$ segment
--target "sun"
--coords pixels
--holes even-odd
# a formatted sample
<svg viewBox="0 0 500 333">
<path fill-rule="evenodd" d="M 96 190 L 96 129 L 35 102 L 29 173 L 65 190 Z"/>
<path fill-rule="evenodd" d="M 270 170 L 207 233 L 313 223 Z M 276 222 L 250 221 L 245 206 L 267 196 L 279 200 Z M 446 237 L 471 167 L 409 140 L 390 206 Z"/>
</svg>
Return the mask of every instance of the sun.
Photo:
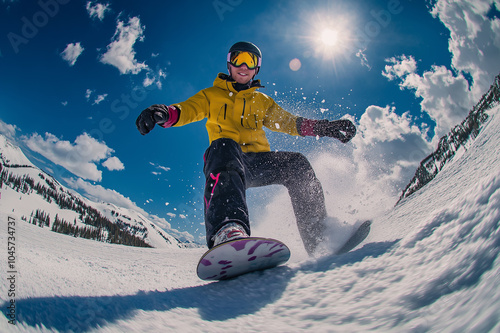
<svg viewBox="0 0 500 333">
<path fill-rule="evenodd" d="M 320 37 L 320 41 L 326 46 L 329 47 L 334 46 L 338 43 L 339 39 L 339 31 L 328 28 L 325 28 L 321 33 Z"/>
<path fill-rule="evenodd" d="M 357 39 L 355 35 L 358 19 L 356 13 L 338 2 L 332 2 L 327 5 L 302 14 L 301 18 L 290 32 L 290 36 L 297 37 L 297 41 L 303 51 L 296 54 L 288 59 L 290 69 L 295 72 L 308 65 L 321 66 L 328 71 L 332 70 L 336 71 L 341 68 L 348 66 L 353 56 L 357 54 Z"/>
<path fill-rule="evenodd" d="M 320 57 L 324 60 L 334 60 L 347 55 L 349 46 L 348 30 L 344 27 L 338 24 L 337 25 L 327 24 L 318 24 L 316 28 L 312 34 L 313 38 L 313 48 L 315 52 L 315 55 Z"/>
<path fill-rule="evenodd" d="M 354 49 L 353 28 L 355 22 L 355 18 L 347 12 L 337 10 L 334 14 L 330 14 L 322 12 L 314 12 L 310 18 L 310 29 L 308 29 L 308 39 L 314 56 L 321 59 L 326 62 L 333 62 L 337 63 L 351 56 Z"/>
</svg>

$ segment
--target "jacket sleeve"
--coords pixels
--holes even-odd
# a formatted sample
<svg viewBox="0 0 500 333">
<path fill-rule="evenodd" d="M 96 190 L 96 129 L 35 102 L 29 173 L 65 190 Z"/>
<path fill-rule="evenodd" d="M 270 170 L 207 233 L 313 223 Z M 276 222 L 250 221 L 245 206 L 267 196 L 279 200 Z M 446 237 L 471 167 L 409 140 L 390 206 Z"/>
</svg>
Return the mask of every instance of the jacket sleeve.
<svg viewBox="0 0 500 333">
<path fill-rule="evenodd" d="M 268 128 L 273 131 L 286 133 L 292 135 L 299 135 L 297 128 L 297 120 L 299 117 L 292 114 L 286 111 L 281 107 L 270 97 L 267 96 L 269 105 L 264 122 L 264 126 Z"/>
<path fill-rule="evenodd" d="M 194 122 L 199 121 L 207 117 L 209 110 L 210 103 L 204 89 L 196 94 L 188 99 L 186 101 L 174 104 L 172 105 L 178 108 L 180 112 L 178 122 L 173 126 L 182 126 Z"/>
</svg>

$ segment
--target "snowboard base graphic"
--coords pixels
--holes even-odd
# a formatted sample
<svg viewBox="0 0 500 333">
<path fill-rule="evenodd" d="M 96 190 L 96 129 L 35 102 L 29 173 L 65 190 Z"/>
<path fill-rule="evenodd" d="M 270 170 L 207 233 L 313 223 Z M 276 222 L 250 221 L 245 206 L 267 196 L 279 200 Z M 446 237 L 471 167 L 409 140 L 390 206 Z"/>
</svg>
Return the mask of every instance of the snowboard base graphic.
<svg viewBox="0 0 500 333">
<path fill-rule="evenodd" d="M 200 279 L 205 280 L 221 280 L 228 279 L 252 272 L 275 267 L 288 261 L 290 257 L 290 250 L 285 244 L 275 239 L 256 237 L 248 237 L 223 243 L 207 251 L 200 260 L 197 267 L 197 274 Z"/>
</svg>

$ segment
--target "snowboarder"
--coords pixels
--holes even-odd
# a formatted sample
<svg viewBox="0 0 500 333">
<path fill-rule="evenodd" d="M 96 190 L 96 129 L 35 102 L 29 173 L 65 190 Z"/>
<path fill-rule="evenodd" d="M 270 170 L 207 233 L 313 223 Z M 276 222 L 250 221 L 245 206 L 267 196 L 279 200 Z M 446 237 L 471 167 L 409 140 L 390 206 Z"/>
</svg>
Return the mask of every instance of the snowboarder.
<svg viewBox="0 0 500 333">
<path fill-rule="evenodd" d="M 230 74 L 218 73 L 213 86 L 202 90 L 185 101 L 171 105 L 155 104 L 142 111 L 136 121 L 136 126 L 142 135 L 149 133 L 157 124 L 165 128 L 184 125 L 207 118 L 206 126 L 208 133 L 210 144 L 204 155 L 204 171 L 206 182 L 204 195 L 206 235 L 207 245 L 211 248 L 223 242 L 238 238 L 248 237 L 250 233 L 249 219 L 245 192 L 247 188 L 276 184 L 284 185 L 288 189 L 301 238 L 308 254 L 312 255 L 324 236 L 326 211 L 322 187 L 306 157 L 298 152 L 272 151 L 263 129 L 264 126 L 271 130 L 301 136 L 325 136 L 335 138 L 344 143 L 348 142 L 356 135 L 356 129 L 352 122 L 346 119 L 333 121 L 308 119 L 290 114 L 278 105 L 273 99 L 256 90 L 263 87 L 255 77 L 261 68 L 262 56 L 260 49 L 251 42 L 238 42 L 231 47 L 227 55 L 227 68 Z"/>
</svg>

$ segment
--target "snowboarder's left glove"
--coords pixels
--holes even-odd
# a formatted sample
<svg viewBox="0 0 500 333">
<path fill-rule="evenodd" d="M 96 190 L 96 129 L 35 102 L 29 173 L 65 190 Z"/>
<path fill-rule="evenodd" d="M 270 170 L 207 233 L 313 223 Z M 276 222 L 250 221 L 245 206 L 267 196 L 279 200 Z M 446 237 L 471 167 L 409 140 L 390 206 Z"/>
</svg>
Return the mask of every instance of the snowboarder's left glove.
<svg viewBox="0 0 500 333">
<path fill-rule="evenodd" d="M 325 120 L 320 120 L 315 123 L 313 129 L 314 134 L 321 137 L 326 136 L 335 138 L 339 140 L 343 143 L 349 142 L 356 134 L 356 128 L 350 120 L 346 119 L 341 119 L 333 121 Z"/>
<path fill-rule="evenodd" d="M 305 136 L 317 136 L 322 137 L 326 136 L 335 138 L 339 140 L 343 143 L 347 143 L 354 137 L 356 133 L 356 129 L 354 125 L 350 120 L 346 119 L 337 120 L 333 121 L 326 120 L 314 120 L 303 118 L 298 118 L 297 123 L 297 128 L 300 135 Z"/>
<path fill-rule="evenodd" d="M 142 135 L 144 135 L 148 133 L 154 128 L 155 124 L 162 126 L 168 122 L 170 118 L 171 110 L 170 111 L 171 106 L 167 106 L 162 104 L 155 104 L 142 111 L 136 121 L 137 128 Z"/>
</svg>

